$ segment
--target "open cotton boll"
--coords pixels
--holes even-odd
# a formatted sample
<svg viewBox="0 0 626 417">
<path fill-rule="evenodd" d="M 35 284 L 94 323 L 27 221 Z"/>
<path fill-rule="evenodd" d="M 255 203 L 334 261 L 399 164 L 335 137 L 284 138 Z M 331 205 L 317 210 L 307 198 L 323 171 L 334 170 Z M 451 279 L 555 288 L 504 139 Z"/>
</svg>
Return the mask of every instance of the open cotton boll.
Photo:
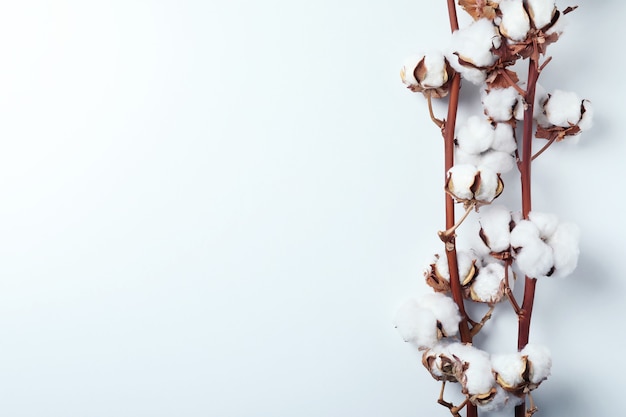
<svg viewBox="0 0 626 417">
<path fill-rule="evenodd" d="M 480 202 L 491 202 L 502 192 L 502 183 L 497 173 L 488 167 L 482 165 L 477 168 L 480 175 L 480 184 L 478 188 L 474 193 L 474 199 Z"/>
<path fill-rule="evenodd" d="M 485 113 L 489 117 L 496 122 L 503 122 L 512 119 L 514 115 L 514 109 L 519 99 L 521 98 L 518 92 L 512 87 L 506 88 L 496 88 L 482 92 L 482 101 Z"/>
<path fill-rule="evenodd" d="M 467 363 L 467 367 L 462 373 L 462 377 L 458 378 L 464 389 L 470 395 L 478 395 L 490 392 L 496 382 L 493 374 L 489 356 L 486 352 L 467 344 L 457 343 L 453 343 L 448 346 L 449 353 L 456 357 L 463 363 Z"/>
<path fill-rule="evenodd" d="M 420 82 L 423 87 L 428 88 L 432 88 L 441 87 L 444 83 L 448 81 L 448 75 L 446 69 L 446 64 L 444 56 L 440 51 L 433 51 L 425 55 L 424 62 L 426 68 L 425 77 Z"/>
<path fill-rule="evenodd" d="M 409 299 L 403 304 L 397 312 L 395 317 L 394 324 L 404 341 L 412 343 L 421 349 L 432 346 L 438 341 L 437 326 L 437 321 L 432 311 L 425 308 L 421 307 L 416 299 Z"/>
<path fill-rule="evenodd" d="M 461 200 L 473 200 L 474 194 L 471 188 L 474 183 L 478 171 L 476 166 L 465 164 L 458 164 L 449 169 L 448 173 L 447 188 L 452 195 Z"/>
<path fill-rule="evenodd" d="M 531 365 L 530 370 L 530 382 L 533 384 L 539 384 L 550 376 L 552 363 L 551 354 L 548 348 L 542 345 L 528 343 L 520 353 L 522 355 L 526 355 Z"/>
<path fill-rule="evenodd" d="M 523 376 L 526 366 L 526 364 L 520 353 L 516 352 L 515 353 L 501 354 L 494 354 L 491 358 L 491 362 L 493 370 L 496 374 L 496 380 L 500 386 L 506 389 L 513 389 L 518 387 L 525 383 Z"/>
<path fill-rule="evenodd" d="M 451 356 L 448 351 L 449 343 L 442 340 L 432 347 L 424 351 L 422 358 L 422 363 L 430 373 L 433 378 L 439 381 L 452 381 L 457 382 L 456 377 L 453 371 L 448 365 L 447 359 L 444 365 L 443 357 L 450 359 L 447 357 Z"/>
<path fill-rule="evenodd" d="M 555 272 L 554 277 L 565 277 L 571 274 L 575 269 L 577 265 L 579 254 L 579 229 L 575 224 L 569 223 L 561 223 L 547 241 L 548 245 L 552 248 L 553 253 Z"/>
<path fill-rule="evenodd" d="M 424 59 L 424 55 L 415 55 L 406 59 L 401 69 L 400 73 L 402 82 L 410 88 L 412 87 L 419 86 L 419 83 L 415 76 L 415 69 L 420 62 Z"/>
<path fill-rule="evenodd" d="M 502 14 L 501 21 L 499 27 L 503 36 L 515 41 L 522 41 L 526 38 L 527 34 L 530 29 L 530 23 L 528 15 L 524 8 L 522 0 L 503 0 L 499 2 L 499 8 Z"/>
<path fill-rule="evenodd" d="M 476 258 L 475 254 L 469 251 L 457 251 L 457 263 L 459 275 L 461 283 L 467 281 L 475 275 L 475 268 Z M 449 268 L 446 255 L 437 255 L 437 259 L 435 265 L 438 274 L 444 279 L 449 282 L 450 279 Z"/>
<path fill-rule="evenodd" d="M 432 312 L 436 319 L 441 325 L 445 337 L 446 336 L 455 336 L 458 332 L 458 327 L 461 317 L 457 306 L 453 299 L 441 293 L 429 293 L 422 297 L 419 301 L 420 306 L 429 310 Z"/>
<path fill-rule="evenodd" d="M 555 214 L 533 211 L 531 211 L 528 216 L 530 221 L 536 226 L 539 231 L 540 238 L 546 238 L 550 237 L 554 233 L 558 226 L 559 222 L 558 218 Z"/>
<path fill-rule="evenodd" d="M 555 90 L 544 104 L 544 110 L 548 121 L 553 125 L 563 127 L 569 127 L 578 124 L 581 118 L 581 100 L 576 93 L 559 90 Z"/>
<path fill-rule="evenodd" d="M 500 301 L 504 295 L 505 267 L 499 263 L 493 262 L 479 269 L 479 272 L 472 282 L 470 293 L 472 300 L 479 302 L 490 303 L 496 303 Z"/>
<path fill-rule="evenodd" d="M 506 173 L 512 170 L 515 166 L 515 159 L 513 155 L 509 153 L 490 150 L 482 155 L 482 157 L 480 161 L 480 165 L 484 166 L 495 172 L 500 173 Z"/>
<path fill-rule="evenodd" d="M 529 242 L 515 253 L 515 260 L 518 267 L 526 276 L 534 278 L 543 278 L 553 274 L 554 262 L 552 248 L 540 239 L 538 239 L 533 242 Z"/>
<path fill-rule="evenodd" d="M 505 207 L 501 205 L 491 205 L 489 206 L 480 208 L 480 212 L 479 222 L 481 226 L 480 236 L 483 241 L 489 248 L 493 252 L 499 253 L 508 250 L 510 246 L 511 224 L 512 219 L 510 211 Z"/>
<path fill-rule="evenodd" d="M 494 134 L 494 139 L 491 146 L 492 149 L 497 151 L 509 153 L 513 153 L 517 148 L 517 143 L 513 133 L 513 129 L 511 125 L 507 123 L 497 123 L 495 127 Z"/>
<path fill-rule="evenodd" d="M 476 116 L 470 116 L 465 123 L 458 131 L 457 140 L 458 146 L 465 152 L 473 154 L 479 154 L 489 149 L 494 139 L 494 129 L 487 119 Z"/>
<path fill-rule="evenodd" d="M 528 10 L 535 27 L 538 29 L 540 29 L 544 27 L 550 23 L 555 12 L 556 12 L 556 8 L 554 0 L 527 0 Z"/>
<path fill-rule="evenodd" d="M 451 43 L 452 50 L 457 53 L 461 59 L 479 67 L 486 67 L 495 63 L 497 57 L 491 52 L 492 48 L 498 48 L 501 43 L 500 37 L 496 28 L 490 20 L 482 18 L 476 21 L 464 28 L 456 31 L 452 34 Z"/>
</svg>

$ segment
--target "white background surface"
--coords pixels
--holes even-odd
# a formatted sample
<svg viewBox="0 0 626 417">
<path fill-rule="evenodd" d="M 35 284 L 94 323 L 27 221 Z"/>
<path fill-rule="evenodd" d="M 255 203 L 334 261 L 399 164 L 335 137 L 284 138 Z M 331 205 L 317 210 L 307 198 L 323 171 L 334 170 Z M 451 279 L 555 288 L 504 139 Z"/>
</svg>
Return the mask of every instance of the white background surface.
<svg viewBox="0 0 626 417">
<path fill-rule="evenodd" d="M 397 306 L 406 298 L 426 291 L 421 269 L 440 246 L 435 233 L 443 226 L 442 151 L 437 129 L 428 121 L 424 102 L 404 89 L 397 74 L 404 58 L 415 51 L 446 46 L 449 33 L 445 2 L 269 1 L 131 0 L 106 2 L 61 0 L 1 1 L 0 11 L 0 414 L 7 417 L 62 416 L 360 417 L 450 415 L 435 403 L 438 387 L 390 325 Z M 543 416 L 615 415 L 622 392 L 624 337 L 623 230 L 623 82 L 619 67 L 626 6 L 620 2 L 581 0 L 565 36 L 550 51 L 554 58 L 542 77 L 544 87 L 574 90 L 594 103 L 597 124 L 576 146 L 556 145 L 534 165 L 534 206 L 579 224 L 583 235 L 579 268 L 567 281 L 539 283 L 531 340 L 550 345 L 554 358 L 553 375 L 535 395 Z M 502 352 L 515 347 L 515 322 L 497 319 L 486 332 Z"/>
</svg>

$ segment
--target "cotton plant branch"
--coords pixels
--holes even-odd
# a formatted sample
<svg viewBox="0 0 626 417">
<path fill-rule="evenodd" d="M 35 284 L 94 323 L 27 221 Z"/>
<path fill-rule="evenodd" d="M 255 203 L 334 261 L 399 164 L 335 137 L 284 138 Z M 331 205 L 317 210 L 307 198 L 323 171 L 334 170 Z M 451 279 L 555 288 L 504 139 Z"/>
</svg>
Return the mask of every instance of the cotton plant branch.
<svg viewBox="0 0 626 417">
<path fill-rule="evenodd" d="M 548 46 L 558 40 L 562 32 L 562 16 L 575 9 L 568 7 L 561 13 L 551 0 L 459 0 L 459 4 L 475 20 L 468 27 L 459 29 L 454 0 L 446 0 L 452 34 L 450 51 L 420 54 L 408 61 L 401 71 L 401 79 L 411 91 L 422 93 L 427 102 L 429 116 L 443 135 L 445 210 L 445 230 L 438 233 L 444 245 L 443 252 L 435 255 L 424 274 L 426 283 L 435 292 L 406 302 L 398 312 L 395 323 L 403 339 L 422 351 L 422 362 L 433 378 L 443 383 L 438 400 L 455 417 L 464 409 L 467 417 L 477 417 L 480 412 L 511 408 L 517 417 L 531 417 L 538 409 L 531 394 L 550 375 L 551 355 L 545 346 L 530 342 L 530 328 L 537 281 L 571 274 L 576 267 L 578 256 L 578 229 L 570 223 L 561 223 L 554 214 L 532 211 L 532 162 L 556 143 L 579 134 L 591 126 L 593 110 L 588 100 L 582 100 L 574 93 L 558 90 L 547 93 L 538 83 L 540 73 L 553 58 L 549 57 L 539 64 Z M 474 345 L 473 338 L 489 323 L 498 302 L 510 302 L 518 320 L 518 351 L 504 354 L 491 354 Z M 482 116 L 474 115 L 457 124 L 461 80 L 480 86 Z M 503 175 L 518 166 L 521 189 L 519 212 L 494 203 L 504 190 Z M 456 239 L 461 223 L 477 220 L 480 227 L 476 244 L 468 249 L 458 249 Z M 457 384 L 464 399 L 458 406 L 444 400 L 444 390 L 448 382 Z M 481 303 L 489 308 L 479 322 L 472 320 L 466 311 L 466 303 Z M 434 115 L 432 100 L 448 97 L 447 115 L 443 121 Z M 518 274 L 525 278 L 521 305 L 515 298 L 512 288 Z M 520 59 L 529 61 L 525 84 L 512 68 Z M 459 219 L 455 218 L 455 204 L 462 204 L 466 211 Z M 539 151 L 533 154 L 533 142 L 546 139 Z M 521 145 L 517 144 L 516 129 L 521 122 Z"/>
</svg>

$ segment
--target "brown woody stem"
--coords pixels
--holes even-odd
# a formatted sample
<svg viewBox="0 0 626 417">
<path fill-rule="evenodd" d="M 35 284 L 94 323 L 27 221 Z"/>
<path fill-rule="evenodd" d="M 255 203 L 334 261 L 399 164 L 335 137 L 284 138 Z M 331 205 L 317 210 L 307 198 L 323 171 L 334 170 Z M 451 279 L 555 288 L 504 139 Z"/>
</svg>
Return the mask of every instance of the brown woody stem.
<svg viewBox="0 0 626 417">
<path fill-rule="evenodd" d="M 432 121 L 441 129 L 442 129 L 444 124 L 443 121 L 435 117 L 433 110 L 432 103 L 432 95 L 430 91 L 429 91 L 426 96 L 428 105 L 429 114 Z"/>
<path fill-rule="evenodd" d="M 556 138 L 555 136 L 554 138 L 552 138 L 536 153 L 532 156 L 532 160 L 534 160 L 539 156 L 546 150 L 555 142 Z"/>
</svg>

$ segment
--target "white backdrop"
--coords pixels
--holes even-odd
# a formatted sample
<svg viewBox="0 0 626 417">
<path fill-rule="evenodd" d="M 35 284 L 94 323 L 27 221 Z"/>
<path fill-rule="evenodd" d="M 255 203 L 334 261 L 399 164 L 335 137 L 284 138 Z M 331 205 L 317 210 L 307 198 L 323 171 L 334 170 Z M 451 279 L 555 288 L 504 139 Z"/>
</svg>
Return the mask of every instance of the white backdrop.
<svg viewBox="0 0 626 417">
<path fill-rule="evenodd" d="M 397 72 L 405 57 L 418 50 L 446 46 L 449 33 L 445 2 L 401 1 L 363 3 L 352 0 L 290 1 L 202 0 L 0 0 L 0 414 L 7 417 L 194 416 L 237 417 L 446 416 L 448 411 L 435 404 L 438 387 L 391 326 L 394 311 L 405 298 L 426 291 L 421 269 L 440 245 L 435 234 L 442 226 L 442 185 L 433 180 L 442 174 L 441 141 L 419 97 L 403 89 Z M 619 67 L 625 5 L 621 2 L 581 0 L 565 36 L 551 49 L 554 59 L 543 75 L 544 87 L 572 90 L 594 101 L 596 125 L 576 146 L 556 145 L 535 164 L 534 208 L 553 212 L 582 226 L 582 253 L 578 270 L 567 281 L 539 283 L 531 339 L 551 346 L 554 357 L 553 375 L 535 395 L 544 416 L 613 415 L 622 395 L 624 336 L 623 228 L 623 82 Z M 500 319 L 488 329 L 505 350 L 514 348 L 515 325 Z"/>
</svg>

